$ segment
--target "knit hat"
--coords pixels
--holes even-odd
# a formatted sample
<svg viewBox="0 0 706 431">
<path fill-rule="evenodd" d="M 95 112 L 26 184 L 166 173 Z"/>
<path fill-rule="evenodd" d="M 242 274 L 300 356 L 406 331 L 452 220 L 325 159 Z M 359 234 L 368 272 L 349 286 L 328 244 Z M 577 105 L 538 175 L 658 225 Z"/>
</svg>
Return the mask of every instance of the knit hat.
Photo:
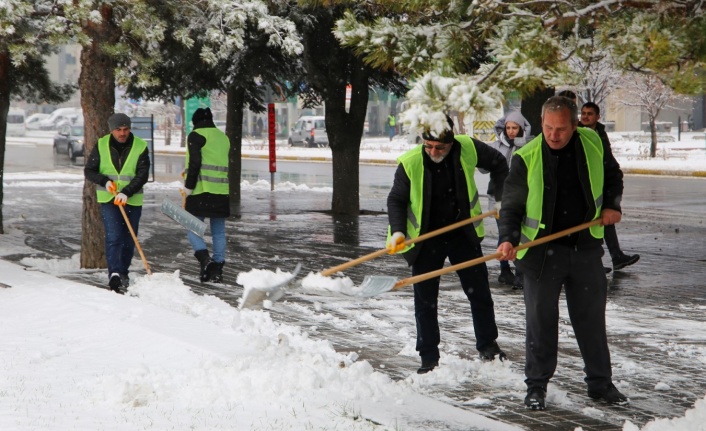
<svg viewBox="0 0 706 431">
<path fill-rule="evenodd" d="M 211 121 L 213 120 L 213 116 L 211 111 L 208 107 L 206 108 L 198 108 L 194 113 L 192 116 L 192 123 L 195 124 L 200 123 L 200 122 L 209 120 Z"/>
<path fill-rule="evenodd" d="M 454 135 L 453 130 L 454 124 L 451 118 L 446 114 L 446 118 L 449 128 L 444 130 L 438 137 L 434 136 L 428 128 L 422 133 L 422 137 L 424 140 L 437 142 L 449 144 L 454 142 Z"/>
<path fill-rule="evenodd" d="M 112 131 L 121 127 L 126 127 L 131 128 L 131 120 L 126 114 L 122 113 L 115 113 L 108 118 L 108 122 L 109 130 Z"/>
</svg>

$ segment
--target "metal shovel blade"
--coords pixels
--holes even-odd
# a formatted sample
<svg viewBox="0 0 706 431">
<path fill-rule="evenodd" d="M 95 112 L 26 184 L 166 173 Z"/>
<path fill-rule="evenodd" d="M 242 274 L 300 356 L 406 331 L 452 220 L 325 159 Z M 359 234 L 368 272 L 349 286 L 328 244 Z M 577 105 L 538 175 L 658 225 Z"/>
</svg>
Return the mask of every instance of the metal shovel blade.
<svg viewBox="0 0 706 431">
<path fill-rule="evenodd" d="M 371 276 L 365 276 L 359 288 L 355 293 L 356 296 L 367 297 L 371 297 L 393 290 L 398 280 L 395 276 Z"/>
<path fill-rule="evenodd" d="M 240 309 L 247 309 L 258 310 L 263 308 L 263 302 L 266 300 L 275 301 L 281 298 L 284 294 L 282 288 L 289 284 L 297 276 L 301 269 L 301 265 L 299 262 L 289 277 L 271 286 L 257 287 L 252 287 L 245 290 L 241 302 Z"/>
<path fill-rule="evenodd" d="M 161 208 L 161 212 L 169 217 L 187 229 L 193 232 L 197 235 L 203 238 L 205 233 L 206 227 L 205 223 L 176 204 L 169 199 L 165 199 L 162 204 Z"/>
</svg>

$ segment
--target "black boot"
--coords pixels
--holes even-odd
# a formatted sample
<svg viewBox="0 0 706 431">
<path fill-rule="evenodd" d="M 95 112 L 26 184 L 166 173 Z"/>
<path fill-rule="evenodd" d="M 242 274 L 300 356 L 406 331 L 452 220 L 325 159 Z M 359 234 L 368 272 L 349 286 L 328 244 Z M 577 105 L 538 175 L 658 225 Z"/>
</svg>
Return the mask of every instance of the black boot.
<svg viewBox="0 0 706 431">
<path fill-rule="evenodd" d="M 206 269 L 208 280 L 213 283 L 222 283 L 222 270 L 225 262 L 219 262 L 211 261 Z"/>
<path fill-rule="evenodd" d="M 200 266 L 200 281 L 203 282 L 209 281 L 209 276 L 207 268 L 208 268 L 209 264 L 213 263 L 209 255 L 208 250 L 204 249 L 203 250 L 199 250 L 194 253 L 194 255 L 199 262 Z"/>
</svg>

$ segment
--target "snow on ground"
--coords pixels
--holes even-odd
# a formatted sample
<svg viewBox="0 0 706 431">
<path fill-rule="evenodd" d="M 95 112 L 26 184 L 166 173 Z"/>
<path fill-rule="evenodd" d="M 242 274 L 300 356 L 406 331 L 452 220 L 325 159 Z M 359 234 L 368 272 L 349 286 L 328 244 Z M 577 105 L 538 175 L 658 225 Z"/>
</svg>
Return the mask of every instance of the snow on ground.
<svg viewBox="0 0 706 431">
<path fill-rule="evenodd" d="M 510 370 L 507 364 L 449 357 L 440 371 L 395 382 L 352 353 L 337 353 L 327 341 L 314 339 L 300 328 L 274 322 L 267 311 L 239 310 L 212 296 L 196 296 L 180 281 L 178 273 L 137 277 L 125 296 L 55 277 L 75 270 L 77 256 L 62 260 L 25 258 L 21 263 L 33 270 L 0 260 L 0 283 L 11 287 L 0 289 L 0 373 L 0 429 L 15 430 L 90 429 L 128 430 L 145 429 L 236 429 L 301 430 L 308 429 L 383 430 L 425 430 L 438 421 L 451 429 L 512 430 L 516 428 L 424 396 L 425 390 L 436 385 L 457 384 L 477 373 L 499 387 L 521 388 L 522 376 Z M 660 157 L 651 161 L 644 156 L 646 145 L 621 134 L 611 134 L 614 151 L 623 168 L 706 171 L 706 142 L 699 133 L 684 134 L 681 142 L 662 143 Z M 5 186 L 82 187 L 81 175 L 50 173 L 4 174 Z M 706 397 L 680 418 L 658 419 L 643 426 L 642 431 L 706 430 Z M 411 146 L 404 139 L 365 141 L 361 156 L 391 160 Z M 311 273 L 302 282 L 303 288 L 336 291 L 349 290 L 353 282 L 347 278 L 331 278 Z M 300 156 L 330 154 L 330 149 L 291 149 L 278 146 L 278 154 Z M 559 388 L 551 388 L 552 404 L 570 402 Z M 328 188 L 313 189 L 304 184 L 291 184 L 288 191 L 300 190 L 330 192 Z M 0 243 L 0 256 L 18 252 L 18 246 Z M 467 400 L 466 405 L 486 405 L 493 400 L 477 398 Z M 244 187 L 269 188 L 269 183 L 260 181 Z M 636 431 L 640 428 L 626 421 L 623 431 Z M 266 150 L 249 149 L 243 153 L 266 154 Z M 172 190 L 177 183 L 154 184 Z M 7 235 L 23 235 L 14 228 Z M 283 274 L 258 274 L 261 278 Z"/>
</svg>

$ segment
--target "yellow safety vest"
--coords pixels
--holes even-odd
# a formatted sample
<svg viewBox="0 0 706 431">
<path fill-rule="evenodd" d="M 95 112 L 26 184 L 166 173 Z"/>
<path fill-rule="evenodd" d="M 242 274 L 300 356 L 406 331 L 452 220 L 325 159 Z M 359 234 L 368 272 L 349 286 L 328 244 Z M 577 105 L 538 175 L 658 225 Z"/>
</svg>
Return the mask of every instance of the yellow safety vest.
<svg viewBox="0 0 706 431">
<path fill-rule="evenodd" d="M 119 192 L 128 184 L 133 180 L 136 174 L 137 162 L 140 156 L 147 147 L 147 143 L 143 140 L 133 135 L 133 143 L 130 151 L 119 173 L 114 165 L 110 152 L 109 143 L 111 135 L 107 135 L 99 139 L 97 144 L 100 158 L 99 172 L 107 177 L 114 182 Z M 101 187 L 96 189 L 98 203 L 105 203 L 109 202 L 115 197 L 110 193 Z M 134 206 L 141 206 L 143 203 L 143 188 L 138 191 L 127 199 L 127 204 Z"/>
<path fill-rule="evenodd" d="M 528 196 L 526 202 L 526 214 L 521 225 L 521 235 L 520 244 L 530 242 L 536 238 L 540 230 L 546 227 L 542 222 L 543 195 L 544 187 L 543 178 L 542 133 L 515 153 L 522 157 L 527 167 Z M 579 127 L 578 131 L 587 161 L 592 194 L 596 209 L 594 219 L 600 217 L 603 199 L 604 172 L 603 167 L 603 159 L 604 153 L 602 143 L 599 136 L 591 129 Z M 603 238 L 604 232 L 603 226 L 592 226 L 589 230 L 593 237 L 599 239 Z M 522 260 L 528 249 L 517 252 L 517 258 Z"/>
<path fill-rule="evenodd" d="M 410 199 L 407 222 L 407 235 L 409 239 L 419 237 L 422 224 L 424 181 L 423 150 L 421 144 L 400 156 L 396 161 L 403 166 L 410 181 Z M 475 168 L 478 160 L 475 145 L 469 135 L 457 135 L 453 136 L 461 144 L 461 155 L 460 160 L 463 168 L 466 181 L 470 205 L 470 218 L 481 214 L 482 210 L 479 198 L 479 194 L 474 179 Z M 478 238 L 484 238 L 484 228 L 482 220 L 473 223 Z M 408 252 L 415 244 L 411 244 L 399 253 Z M 388 225 L 388 241 L 393 233 Z"/>
<path fill-rule="evenodd" d="M 229 195 L 229 187 L 228 172 L 229 162 L 228 157 L 230 145 L 228 137 L 217 128 L 210 127 L 196 129 L 193 131 L 203 136 L 206 140 L 206 144 L 201 148 L 201 153 L 202 161 L 196 186 L 191 195 L 197 195 L 202 193 L 206 193 L 225 195 Z M 188 169 L 190 155 L 187 147 L 186 158 L 186 165 Z"/>
</svg>

